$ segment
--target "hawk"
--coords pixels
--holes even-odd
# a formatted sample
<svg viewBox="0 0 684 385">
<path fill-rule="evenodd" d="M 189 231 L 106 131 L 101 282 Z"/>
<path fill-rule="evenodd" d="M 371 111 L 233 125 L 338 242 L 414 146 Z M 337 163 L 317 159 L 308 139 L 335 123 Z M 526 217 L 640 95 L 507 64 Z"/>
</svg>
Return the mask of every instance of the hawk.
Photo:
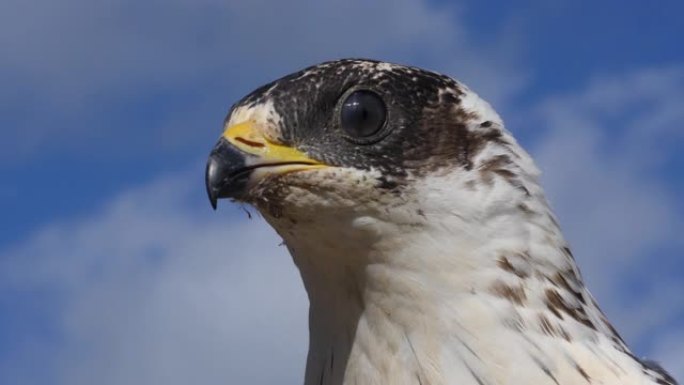
<svg viewBox="0 0 684 385">
<path fill-rule="evenodd" d="M 224 131 L 210 155 L 206 170 L 206 185 L 213 208 L 222 197 L 254 205 L 281 236 L 301 274 L 310 301 L 309 324 L 310 336 L 305 385 L 466 385 L 529 384 L 542 385 L 599 384 L 677 384 L 659 365 L 635 357 L 588 292 L 539 182 L 539 172 L 530 156 L 516 141 L 493 108 L 462 83 L 439 74 L 417 68 L 370 60 L 345 59 L 315 65 L 260 87 L 233 106 L 225 122 Z"/>
</svg>

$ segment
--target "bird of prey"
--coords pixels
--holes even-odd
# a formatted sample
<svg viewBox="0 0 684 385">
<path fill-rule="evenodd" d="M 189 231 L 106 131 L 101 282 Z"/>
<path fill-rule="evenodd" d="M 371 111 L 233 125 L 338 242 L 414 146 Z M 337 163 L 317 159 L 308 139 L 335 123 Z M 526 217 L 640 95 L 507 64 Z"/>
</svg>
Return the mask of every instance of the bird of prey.
<svg viewBox="0 0 684 385">
<path fill-rule="evenodd" d="M 585 285 L 538 180 L 539 172 L 530 156 L 516 141 L 492 107 L 463 84 L 448 77 L 417 68 L 370 60 L 345 59 L 315 65 L 260 87 L 234 105 L 225 121 L 224 131 L 210 155 L 206 171 L 206 185 L 213 208 L 222 197 L 254 205 L 283 240 L 300 272 L 310 301 L 309 325 L 310 337 L 305 379 L 305 385 L 486 385 L 677 384 L 658 364 L 637 359 L 608 321 Z"/>
</svg>

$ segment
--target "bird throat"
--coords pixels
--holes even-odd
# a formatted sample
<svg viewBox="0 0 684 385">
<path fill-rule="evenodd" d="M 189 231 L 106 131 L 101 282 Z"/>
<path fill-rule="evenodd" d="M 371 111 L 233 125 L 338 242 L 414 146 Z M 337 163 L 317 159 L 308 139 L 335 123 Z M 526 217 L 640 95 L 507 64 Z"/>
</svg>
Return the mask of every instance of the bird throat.
<svg viewBox="0 0 684 385">
<path fill-rule="evenodd" d="M 559 232 L 555 243 L 549 233 L 533 231 L 538 225 L 523 223 L 529 236 L 520 244 L 520 230 L 497 230 L 499 237 L 493 240 L 482 234 L 474 234 L 431 221 L 404 224 L 367 217 L 329 219 L 328 223 L 296 223 L 266 216 L 268 220 L 283 238 L 301 274 L 310 301 L 309 324 L 310 335 L 305 384 L 349 385 L 354 384 L 503 384 L 516 383 L 557 384 L 558 378 L 581 379 L 590 374 L 609 383 L 618 371 L 597 367 L 590 351 L 606 351 L 606 358 L 632 360 L 631 355 L 584 288 Z M 520 365 L 528 365 L 528 372 L 515 369 Z"/>
<path fill-rule="evenodd" d="M 469 379 L 460 383 L 477 383 L 477 373 L 485 369 L 478 356 L 488 354 L 478 345 L 497 344 L 482 337 L 512 332 L 505 325 L 506 319 L 516 315 L 507 313 L 510 301 L 490 292 L 491 281 L 500 269 L 495 262 L 485 263 L 489 251 L 481 246 L 483 240 L 466 233 L 460 235 L 428 228 L 417 222 L 403 225 L 370 217 L 336 218 L 337 223 L 315 224 L 285 222 L 283 218 L 267 218 L 283 238 L 300 270 L 310 301 L 309 325 L 310 336 L 305 385 L 324 384 L 332 385 L 382 383 L 393 384 L 448 384 L 454 376 Z"/>
</svg>

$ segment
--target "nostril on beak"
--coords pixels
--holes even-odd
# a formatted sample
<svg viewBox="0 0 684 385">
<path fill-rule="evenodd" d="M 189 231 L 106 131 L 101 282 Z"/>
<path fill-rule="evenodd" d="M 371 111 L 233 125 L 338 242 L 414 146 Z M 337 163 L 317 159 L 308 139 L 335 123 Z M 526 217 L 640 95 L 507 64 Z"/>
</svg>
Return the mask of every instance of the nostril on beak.
<svg viewBox="0 0 684 385">
<path fill-rule="evenodd" d="M 259 142 L 253 141 L 240 137 L 235 137 L 234 140 L 235 140 L 242 143 L 252 147 L 255 147 L 260 148 L 265 147 L 265 144 Z"/>
</svg>

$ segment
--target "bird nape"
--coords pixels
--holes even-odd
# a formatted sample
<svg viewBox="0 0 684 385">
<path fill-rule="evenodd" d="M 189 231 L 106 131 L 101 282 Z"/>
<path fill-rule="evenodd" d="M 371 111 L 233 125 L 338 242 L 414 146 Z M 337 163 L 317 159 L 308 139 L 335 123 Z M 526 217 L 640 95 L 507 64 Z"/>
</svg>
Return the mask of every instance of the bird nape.
<svg viewBox="0 0 684 385">
<path fill-rule="evenodd" d="M 205 184 L 213 207 L 221 197 L 253 204 L 284 240 L 300 272 L 310 300 L 310 343 L 304 384 L 479 385 L 512 384 L 673 384 L 677 382 L 658 366 L 634 356 L 600 309 L 584 285 L 571 252 L 540 187 L 537 167 L 504 126 L 497 112 L 464 85 L 448 77 L 416 68 L 369 60 L 348 59 L 318 64 L 263 86 L 236 103 L 228 114 L 223 133 L 208 159 Z"/>
</svg>

